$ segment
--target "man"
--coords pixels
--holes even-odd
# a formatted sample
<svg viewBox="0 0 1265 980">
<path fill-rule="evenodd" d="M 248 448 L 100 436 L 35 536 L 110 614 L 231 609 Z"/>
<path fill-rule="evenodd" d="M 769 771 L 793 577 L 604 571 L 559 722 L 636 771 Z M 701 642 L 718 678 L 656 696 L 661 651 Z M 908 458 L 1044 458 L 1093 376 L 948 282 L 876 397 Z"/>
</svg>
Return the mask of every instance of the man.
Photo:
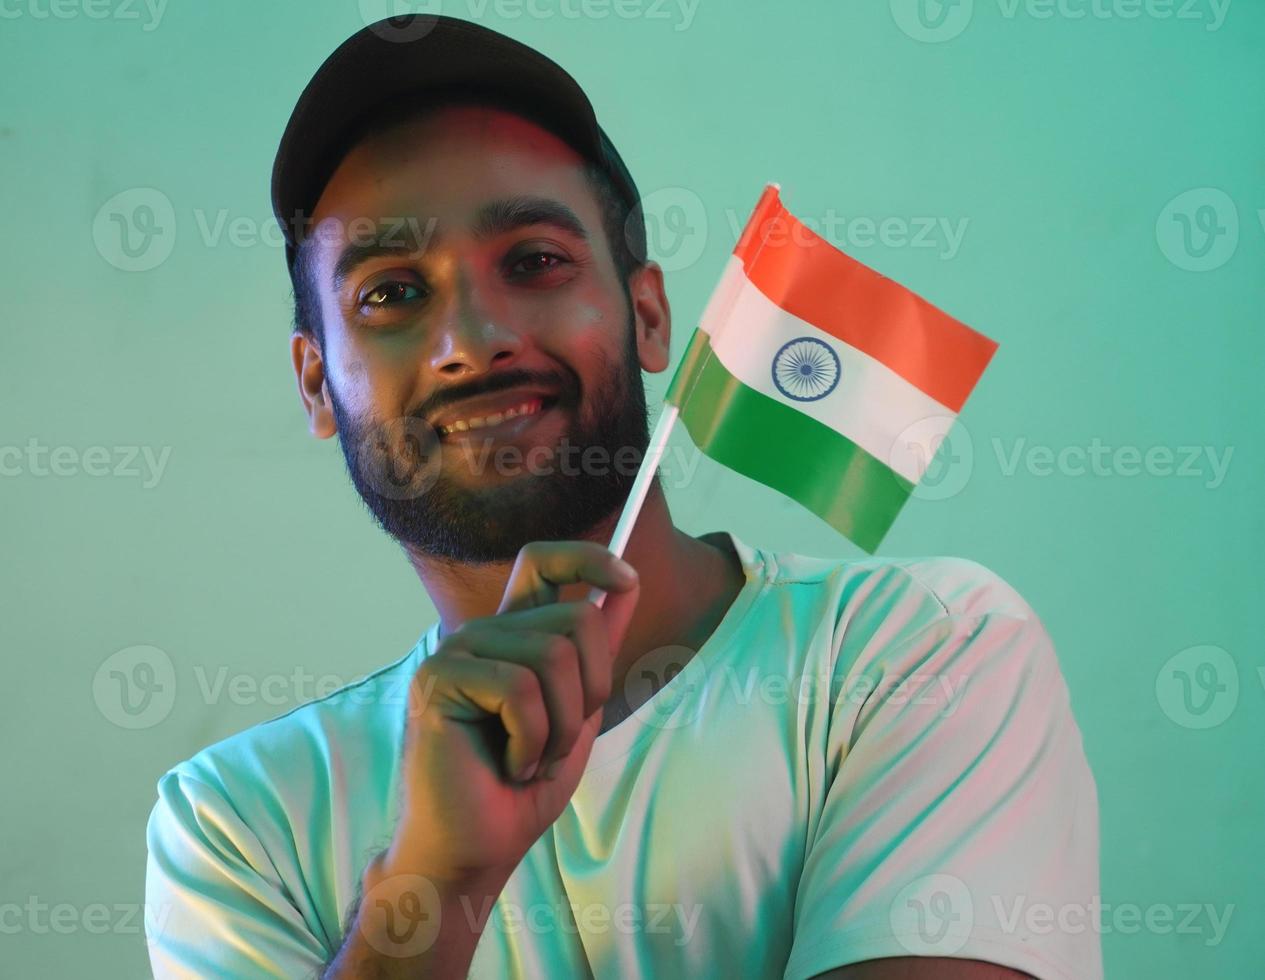
<svg viewBox="0 0 1265 980">
<path fill-rule="evenodd" d="M 274 170 L 274 208 L 287 230 L 296 304 L 293 363 L 312 433 L 339 439 L 353 482 L 380 525 L 401 544 L 441 617 L 406 657 L 358 682 L 208 748 L 163 776 L 148 832 L 147 902 L 164 913 L 149 940 L 156 977 L 483 977 L 1092 978 L 1102 974 L 1092 910 L 1098 883 L 1097 795 L 1050 639 L 1030 606 L 982 565 L 953 558 L 829 560 L 757 549 L 724 532 L 695 538 L 674 528 L 659 484 L 653 483 L 621 562 L 606 547 L 649 436 L 640 373 L 669 366 L 670 316 L 660 268 L 647 259 L 635 185 L 576 82 L 550 60 L 500 35 L 452 18 L 412 16 L 373 25 L 340 46 L 306 88 L 285 131 Z"/>
</svg>

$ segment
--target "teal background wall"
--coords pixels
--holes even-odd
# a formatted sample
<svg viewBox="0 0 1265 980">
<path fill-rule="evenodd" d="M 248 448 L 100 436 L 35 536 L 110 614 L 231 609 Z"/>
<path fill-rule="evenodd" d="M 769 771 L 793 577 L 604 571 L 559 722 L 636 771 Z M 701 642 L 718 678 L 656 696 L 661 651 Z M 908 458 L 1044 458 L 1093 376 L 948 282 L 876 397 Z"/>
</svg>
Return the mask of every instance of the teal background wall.
<svg viewBox="0 0 1265 980">
<path fill-rule="evenodd" d="M 834 2 L 447 0 L 441 10 L 484 22 L 548 52 L 583 83 L 648 199 L 655 252 L 667 270 L 678 354 L 764 181 L 780 180 L 787 207 L 849 251 L 1002 344 L 930 474 L 882 547 L 888 555 L 951 554 L 977 559 L 1010 580 L 1040 613 L 1056 642 L 1101 795 L 1104 954 L 1109 977 L 1257 977 L 1264 957 L 1265 648 L 1251 618 L 1262 597 L 1262 312 L 1265 308 L 1265 8 L 1248 0 L 1003 0 Z M 267 199 L 271 156 L 297 93 L 325 54 L 387 3 L 7 0 L 0 4 L 0 211 L 0 392 L 0 624 L 4 709 L 0 714 L 0 975 L 134 977 L 148 974 L 141 920 L 146 820 L 160 773 L 199 748 L 403 654 L 435 617 L 432 605 L 395 546 L 373 527 L 346 479 L 337 445 L 307 436 L 288 359 L 289 286 Z M 678 430 L 667 485 L 677 523 L 695 534 L 724 527 L 757 545 L 839 557 L 861 552 L 796 505 L 693 454 Z M 110 676 L 140 659 L 157 666 L 159 692 L 138 716 L 124 712 Z"/>
</svg>

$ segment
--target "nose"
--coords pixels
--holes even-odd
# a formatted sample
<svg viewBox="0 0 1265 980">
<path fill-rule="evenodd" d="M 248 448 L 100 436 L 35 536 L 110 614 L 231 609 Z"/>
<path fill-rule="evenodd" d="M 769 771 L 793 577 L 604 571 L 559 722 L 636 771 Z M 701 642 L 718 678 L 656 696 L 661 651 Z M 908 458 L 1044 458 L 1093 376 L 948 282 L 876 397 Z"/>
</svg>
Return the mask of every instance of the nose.
<svg viewBox="0 0 1265 980">
<path fill-rule="evenodd" d="M 503 311 L 493 311 L 481 300 L 470 280 L 462 276 L 452 302 L 436 335 L 430 358 L 432 370 L 439 376 L 454 380 L 461 377 L 476 375 L 507 365 L 517 358 L 523 346 L 523 339 L 518 331 L 508 326 Z"/>
</svg>

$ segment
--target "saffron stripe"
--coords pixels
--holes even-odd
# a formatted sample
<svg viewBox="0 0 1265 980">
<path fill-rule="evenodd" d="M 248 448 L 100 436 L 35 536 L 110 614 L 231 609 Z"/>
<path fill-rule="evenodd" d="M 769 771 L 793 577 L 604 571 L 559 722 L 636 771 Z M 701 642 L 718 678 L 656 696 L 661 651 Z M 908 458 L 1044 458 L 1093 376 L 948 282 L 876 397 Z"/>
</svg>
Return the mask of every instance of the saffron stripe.
<svg viewBox="0 0 1265 980">
<path fill-rule="evenodd" d="M 952 426 L 956 415 L 879 361 L 790 314 L 772 302 L 746 278 L 742 264 L 732 255 L 717 291 L 718 303 L 709 305 L 698 327 L 709 335 L 711 350 L 729 372 L 748 386 L 777 401 L 781 401 L 837 431 L 917 484 L 930 460 L 926 455 L 901 451 L 904 439 L 915 425 L 920 436 L 939 442 Z M 834 388 L 817 399 L 793 400 L 775 383 L 772 367 L 782 347 L 803 339 L 820 341 L 835 352 L 840 368 Z"/>
<path fill-rule="evenodd" d="M 734 250 L 752 283 L 776 305 L 880 362 L 956 414 L 960 411 L 999 344 L 960 322 L 896 282 L 856 261 L 797 220 L 782 204 L 775 185 L 767 186 Z"/>
</svg>

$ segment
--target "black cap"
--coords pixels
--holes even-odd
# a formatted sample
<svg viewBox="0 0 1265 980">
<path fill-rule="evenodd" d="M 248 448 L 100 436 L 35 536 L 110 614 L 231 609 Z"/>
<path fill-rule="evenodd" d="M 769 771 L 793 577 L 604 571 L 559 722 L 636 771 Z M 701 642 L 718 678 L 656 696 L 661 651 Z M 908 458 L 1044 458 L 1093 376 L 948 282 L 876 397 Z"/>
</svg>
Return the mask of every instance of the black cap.
<svg viewBox="0 0 1265 980">
<path fill-rule="evenodd" d="M 331 176 L 360 135 L 365 117 L 402 100 L 414 105 L 453 96 L 496 104 L 528 117 L 559 137 L 608 174 L 617 192 L 633 207 L 640 199 L 630 172 L 597 121 L 590 100 L 572 76 L 543 54 L 509 37 L 468 21 L 442 15 L 410 14 L 377 21 L 348 38 L 322 64 L 299 97 L 283 135 L 274 162 L 271 187 L 273 210 L 285 236 L 287 264 L 293 277 L 296 250 L 314 208 Z"/>
</svg>

